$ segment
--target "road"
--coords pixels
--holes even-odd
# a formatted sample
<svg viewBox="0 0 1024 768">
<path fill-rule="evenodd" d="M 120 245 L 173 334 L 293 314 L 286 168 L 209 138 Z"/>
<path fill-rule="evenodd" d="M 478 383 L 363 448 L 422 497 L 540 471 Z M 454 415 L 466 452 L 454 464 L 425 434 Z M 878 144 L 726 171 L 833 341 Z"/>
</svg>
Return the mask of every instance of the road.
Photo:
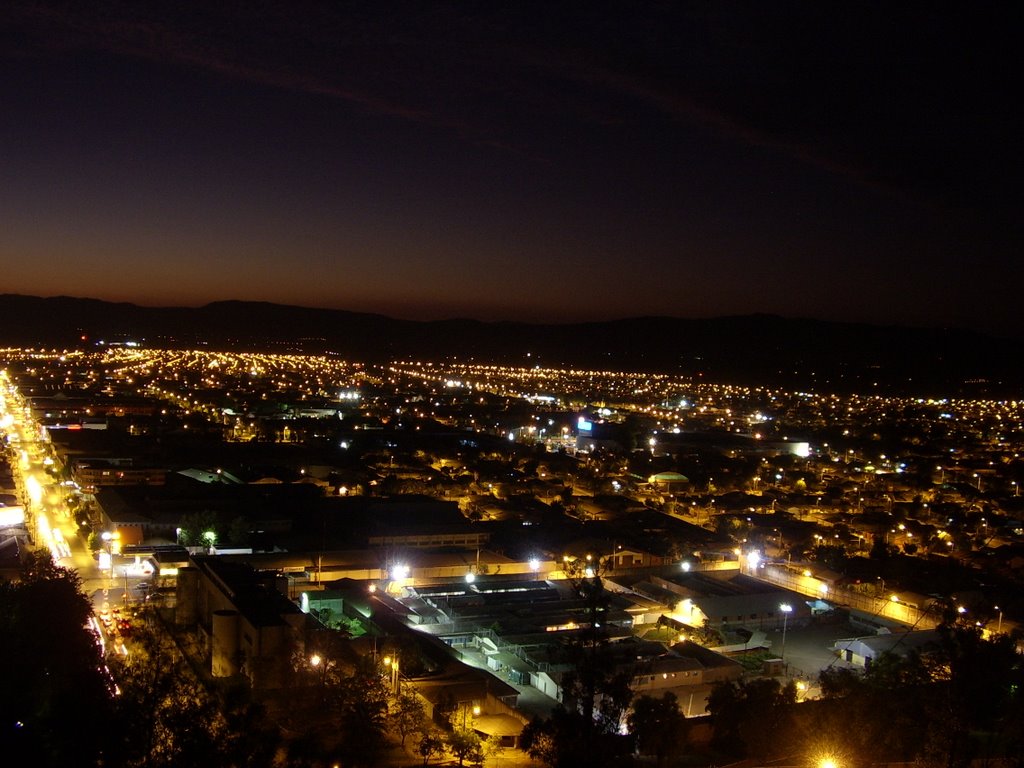
<svg viewBox="0 0 1024 768">
<path fill-rule="evenodd" d="M 75 570 L 82 580 L 83 591 L 92 601 L 97 612 L 118 605 L 124 606 L 144 599 L 145 593 L 138 589 L 139 582 L 148 581 L 148 576 L 135 561 L 122 560 L 114 553 L 110 569 L 103 568 L 88 547 L 85 536 L 78 533 L 77 524 L 66 503 L 66 496 L 73 488 L 60 481 L 61 469 L 49 443 L 42 438 L 43 432 L 32 417 L 31 411 L 4 371 L 0 371 L 0 429 L 6 432 L 11 453 L 11 465 L 18 495 L 26 510 L 26 526 L 36 547 L 47 549 L 57 564 Z"/>
</svg>

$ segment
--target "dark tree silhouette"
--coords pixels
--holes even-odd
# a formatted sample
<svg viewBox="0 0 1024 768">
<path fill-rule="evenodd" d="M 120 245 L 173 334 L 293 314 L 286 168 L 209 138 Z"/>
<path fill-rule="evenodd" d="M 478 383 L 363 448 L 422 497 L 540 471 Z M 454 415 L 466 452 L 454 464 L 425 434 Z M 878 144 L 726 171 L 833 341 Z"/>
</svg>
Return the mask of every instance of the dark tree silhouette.
<svg viewBox="0 0 1024 768">
<path fill-rule="evenodd" d="M 687 726 L 686 718 L 679 708 L 676 695 L 666 691 L 660 699 L 649 696 L 640 696 L 633 703 L 633 707 L 628 717 L 629 732 L 635 737 L 640 755 L 654 755 L 659 766 L 665 765 L 670 756 L 677 755 L 686 742 Z"/>
<path fill-rule="evenodd" d="M 724 752 L 738 756 L 750 756 L 763 759 L 784 755 L 794 741 L 793 709 L 796 701 L 796 686 L 791 682 L 784 686 L 779 681 L 769 678 L 758 678 L 753 680 L 736 682 L 726 681 L 715 684 L 709 696 L 707 708 L 714 717 L 713 743 Z"/>
<path fill-rule="evenodd" d="M 605 619 L 610 600 L 600 576 L 601 562 L 581 560 L 566 565 L 578 593 L 584 602 L 585 612 L 580 631 L 575 640 L 567 644 L 566 654 L 573 667 L 562 678 L 562 705 L 556 708 L 548 721 L 535 721 L 528 726 L 524 738 L 527 751 L 537 759 L 556 767 L 580 765 L 597 766 L 610 765 L 623 758 L 627 745 L 618 733 L 632 696 L 630 685 L 634 672 L 617 665 L 608 644 Z M 586 567 L 597 572 L 586 576 Z"/>
<path fill-rule="evenodd" d="M 7 754 L 31 756 L 33 765 L 96 765 L 104 750 L 111 705 L 111 692 L 96 636 L 86 627 L 92 611 L 76 572 L 56 566 L 45 550 L 29 554 L 18 581 L 0 583 L 0 658 L 7 660 L 3 675 L 3 693 L 0 697 L 0 738 Z"/>
</svg>

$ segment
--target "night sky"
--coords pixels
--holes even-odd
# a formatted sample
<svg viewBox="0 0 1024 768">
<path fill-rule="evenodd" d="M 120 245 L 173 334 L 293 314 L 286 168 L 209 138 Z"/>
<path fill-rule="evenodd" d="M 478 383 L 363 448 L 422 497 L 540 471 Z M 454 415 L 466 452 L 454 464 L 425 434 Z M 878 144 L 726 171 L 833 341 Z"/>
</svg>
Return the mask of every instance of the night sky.
<svg viewBox="0 0 1024 768">
<path fill-rule="evenodd" d="M 701 317 L 751 313 L 913 325 L 954 325 L 1022 337 L 1022 129 L 1016 110 L 1023 93 L 1019 12 L 934 3 L 722 2 L 244 2 L 40 2 L 5 0 L 0 10 L 0 293 L 83 296 L 162 306 L 242 299 L 377 312 L 407 318 L 473 317 L 486 320 L 567 321 L 650 315 Z"/>
</svg>

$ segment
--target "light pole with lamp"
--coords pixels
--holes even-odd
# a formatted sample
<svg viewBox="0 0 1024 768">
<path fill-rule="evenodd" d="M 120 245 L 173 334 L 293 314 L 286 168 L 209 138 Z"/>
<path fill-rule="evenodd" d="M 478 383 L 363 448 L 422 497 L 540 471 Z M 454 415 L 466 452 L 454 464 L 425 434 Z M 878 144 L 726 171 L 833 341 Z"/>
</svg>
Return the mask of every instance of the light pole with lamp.
<svg viewBox="0 0 1024 768">
<path fill-rule="evenodd" d="M 782 640 L 781 658 L 784 663 L 785 657 L 785 652 L 786 638 L 788 623 L 788 616 L 793 610 L 791 605 L 787 603 L 783 603 L 778 606 L 784 617 Z"/>
<path fill-rule="evenodd" d="M 462 730 L 467 730 L 467 713 L 471 710 L 474 718 L 478 717 L 481 711 L 481 708 L 475 704 L 471 706 L 466 702 L 462 702 Z"/>
<path fill-rule="evenodd" d="M 318 692 L 318 698 L 322 701 L 325 695 L 326 679 L 328 663 L 319 653 L 313 653 L 309 659 L 309 663 L 316 676 Z"/>
<path fill-rule="evenodd" d="M 103 562 L 102 553 L 101 554 L 100 569 L 105 567 L 108 573 L 108 588 L 112 586 L 114 577 L 114 565 L 113 558 L 115 543 L 120 537 L 119 531 L 111 532 L 105 531 L 101 533 L 101 540 L 105 543 L 106 553 L 106 563 Z"/>
<path fill-rule="evenodd" d="M 384 666 L 389 670 L 390 678 L 390 687 L 392 695 L 398 696 L 400 692 L 400 680 L 399 661 L 397 656 L 393 657 L 387 656 L 383 659 Z"/>
<path fill-rule="evenodd" d="M 1003 617 L 1003 611 L 998 605 L 993 607 L 998 613 L 997 634 L 1001 634 L 1001 629 Z"/>
</svg>

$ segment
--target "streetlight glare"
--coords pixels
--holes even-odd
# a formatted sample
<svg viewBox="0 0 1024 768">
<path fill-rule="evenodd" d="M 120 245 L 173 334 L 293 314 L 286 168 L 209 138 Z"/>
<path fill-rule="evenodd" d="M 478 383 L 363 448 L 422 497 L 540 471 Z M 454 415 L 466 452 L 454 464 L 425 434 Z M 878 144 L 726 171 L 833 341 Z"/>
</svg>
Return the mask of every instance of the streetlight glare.
<svg viewBox="0 0 1024 768">
<path fill-rule="evenodd" d="M 393 580 L 401 580 L 407 578 L 409 574 L 409 566 L 402 564 L 396 564 L 391 570 L 391 576 Z"/>
<path fill-rule="evenodd" d="M 788 617 L 793 610 L 791 605 L 787 603 L 783 603 L 778 607 L 783 614 L 784 620 L 783 625 L 782 644 L 780 658 L 784 661 L 785 657 L 786 635 L 787 633 Z"/>
</svg>

